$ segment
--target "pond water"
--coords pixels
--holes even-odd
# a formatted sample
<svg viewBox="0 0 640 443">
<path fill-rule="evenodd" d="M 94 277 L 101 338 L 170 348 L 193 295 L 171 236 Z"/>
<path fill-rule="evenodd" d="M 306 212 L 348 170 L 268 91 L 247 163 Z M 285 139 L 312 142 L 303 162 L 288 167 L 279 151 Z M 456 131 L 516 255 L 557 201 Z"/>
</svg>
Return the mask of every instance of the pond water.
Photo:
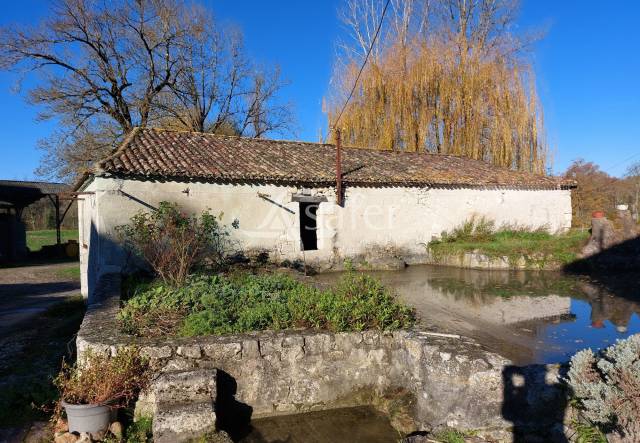
<svg viewBox="0 0 640 443">
<path fill-rule="evenodd" d="M 595 277 L 572 276 L 554 272 L 473 270 L 434 266 L 411 266 L 399 271 L 369 272 L 391 287 L 402 300 L 416 309 L 420 327 L 433 331 L 457 334 L 473 337 L 489 349 L 505 356 L 520 365 L 536 363 L 555 363 L 567 361 L 575 352 L 584 348 L 600 349 L 614 343 L 618 339 L 640 332 L 640 290 L 638 274 L 603 275 Z M 328 273 L 312 277 L 318 284 L 333 284 L 339 277 L 339 273 Z"/>
<path fill-rule="evenodd" d="M 251 421 L 251 429 L 248 435 L 238 440 L 242 443 L 386 443 L 399 441 L 400 434 L 392 427 L 387 417 L 371 407 L 355 407 L 313 412 L 256 419 Z"/>
</svg>

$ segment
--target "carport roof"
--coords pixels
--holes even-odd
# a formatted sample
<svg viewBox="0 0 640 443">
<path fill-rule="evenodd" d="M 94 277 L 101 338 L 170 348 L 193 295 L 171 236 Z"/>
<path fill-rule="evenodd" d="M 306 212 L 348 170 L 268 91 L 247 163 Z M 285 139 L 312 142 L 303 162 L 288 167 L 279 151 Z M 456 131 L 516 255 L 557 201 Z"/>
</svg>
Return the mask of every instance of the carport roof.
<svg viewBox="0 0 640 443">
<path fill-rule="evenodd" d="M 71 189 L 67 184 L 47 182 L 26 181 L 0 180 L 0 202 L 15 207 L 22 208 L 48 195 L 58 194 L 60 193 L 67 192 Z"/>
</svg>

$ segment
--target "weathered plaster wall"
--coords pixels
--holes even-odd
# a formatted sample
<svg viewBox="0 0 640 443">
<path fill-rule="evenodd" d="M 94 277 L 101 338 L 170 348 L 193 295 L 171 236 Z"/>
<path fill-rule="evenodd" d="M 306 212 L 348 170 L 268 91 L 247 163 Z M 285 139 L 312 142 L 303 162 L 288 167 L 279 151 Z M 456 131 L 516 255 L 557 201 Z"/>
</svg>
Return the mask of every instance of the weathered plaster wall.
<svg viewBox="0 0 640 443">
<path fill-rule="evenodd" d="M 268 332 L 218 337 L 140 339 L 119 333 L 115 320 L 119 305 L 118 276 L 102 279 L 101 303 L 90 305 L 77 337 L 79 360 L 89 351 L 111 356 L 122 346 L 135 345 L 149 358 L 156 373 L 175 373 L 216 368 L 218 375 L 216 414 L 233 413 L 223 408 L 241 405 L 251 408 L 252 418 L 375 403 L 394 392 L 407 407 L 405 418 L 399 417 L 405 432 L 446 425 L 462 429 L 482 430 L 491 435 L 509 435 L 504 430 L 524 419 L 529 421 L 534 417 L 549 426 L 562 418 L 553 415 L 562 405 L 563 393 L 558 387 L 558 367 L 550 365 L 516 368 L 506 359 L 483 349 L 474 341 L 461 337 L 440 337 L 420 331 L 330 333 L 321 331 Z M 155 400 L 150 392 L 141 406 L 154 413 Z"/>
<path fill-rule="evenodd" d="M 116 244 L 114 227 L 127 223 L 136 212 L 157 206 L 160 201 L 176 202 L 187 211 L 200 212 L 207 209 L 223 213 L 223 223 L 228 225 L 237 220 L 238 229 L 230 229 L 238 248 L 244 250 L 268 250 L 273 260 L 302 259 L 300 242 L 299 203 L 291 201 L 293 193 L 307 193 L 327 198 L 318 208 L 318 250 L 305 252 L 307 263 L 324 267 L 342 263 L 346 258 L 398 255 L 410 263 L 428 262 L 425 245 L 434 237 L 461 224 L 473 215 L 484 216 L 500 224 L 508 223 L 536 227 L 545 226 L 552 231 L 566 230 L 571 224 L 570 190 L 509 190 L 418 188 L 391 187 L 387 188 L 347 188 L 343 207 L 336 206 L 334 190 L 328 188 L 308 190 L 294 187 L 270 185 L 185 183 L 124 180 L 96 177 L 85 190 L 93 193 L 79 205 L 81 231 L 81 262 L 83 277 L 83 294 L 91 293 L 88 270 L 96 276 L 119 269 L 123 262 L 123 254 Z"/>
</svg>

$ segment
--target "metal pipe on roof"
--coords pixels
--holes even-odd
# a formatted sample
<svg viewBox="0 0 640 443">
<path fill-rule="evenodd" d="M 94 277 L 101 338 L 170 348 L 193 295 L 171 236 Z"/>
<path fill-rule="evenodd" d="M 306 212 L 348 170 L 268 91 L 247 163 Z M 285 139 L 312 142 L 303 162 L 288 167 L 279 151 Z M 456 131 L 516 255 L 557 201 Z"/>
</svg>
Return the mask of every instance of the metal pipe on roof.
<svg viewBox="0 0 640 443">
<path fill-rule="evenodd" d="M 342 195 L 342 182 L 341 147 L 341 134 L 340 129 L 337 128 L 335 129 L 336 133 L 336 202 L 338 206 L 342 206 L 343 202 Z"/>
</svg>

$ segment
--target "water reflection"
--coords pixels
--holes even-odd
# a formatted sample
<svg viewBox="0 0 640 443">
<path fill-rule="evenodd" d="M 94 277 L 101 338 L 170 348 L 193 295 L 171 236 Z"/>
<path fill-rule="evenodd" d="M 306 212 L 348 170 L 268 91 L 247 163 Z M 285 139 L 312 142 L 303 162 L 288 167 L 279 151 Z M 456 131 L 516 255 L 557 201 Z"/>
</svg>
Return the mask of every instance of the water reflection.
<svg viewBox="0 0 640 443">
<path fill-rule="evenodd" d="M 640 332 L 640 299 L 637 295 L 637 278 L 634 274 L 588 278 L 548 272 L 528 272 L 486 271 L 428 266 L 413 266 L 401 271 L 371 272 L 393 288 L 404 301 L 416 308 L 422 327 L 442 332 L 456 333 L 473 337 L 489 348 L 506 356 L 518 364 L 565 362 L 578 350 L 588 347 L 599 349 L 629 335 Z M 323 283 L 330 283 L 338 277 L 332 273 L 313 277 Z"/>
</svg>

